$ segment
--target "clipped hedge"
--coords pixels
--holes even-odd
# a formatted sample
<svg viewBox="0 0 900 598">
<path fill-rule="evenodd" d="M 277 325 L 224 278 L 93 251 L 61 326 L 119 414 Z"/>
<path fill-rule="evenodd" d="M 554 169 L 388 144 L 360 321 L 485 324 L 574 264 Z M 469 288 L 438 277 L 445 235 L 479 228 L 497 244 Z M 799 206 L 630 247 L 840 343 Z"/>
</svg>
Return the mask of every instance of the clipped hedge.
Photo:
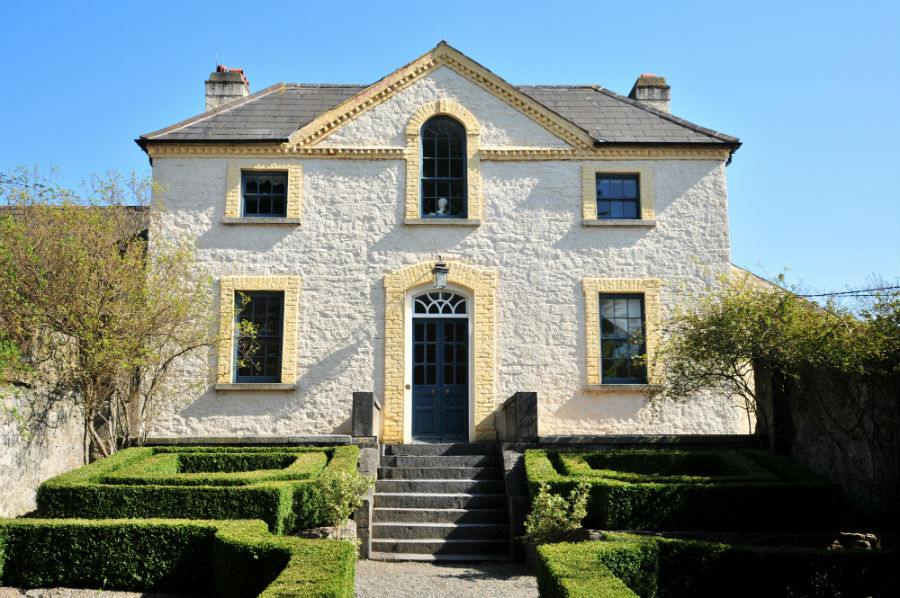
<svg viewBox="0 0 900 598">
<path fill-rule="evenodd" d="M 322 524 L 324 520 L 316 479 L 324 469 L 354 472 L 359 452 L 356 445 L 324 448 L 212 448 L 150 447 L 132 448 L 44 482 L 37 491 L 37 503 L 40 514 L 45 517 L 98 519 L 129 518 L 262 519 L 274 533 L 286 533 Z M 233 471 L 181 473 L 181 458 L 193 468 L 214 469 L 217 465 Z M 269 467 L 274 463 L 287 463 L 289 459 L 289 464 L 284 469 L 232 470 L 256 466 Z"/>
<path fill-rule="evenodd" d="M 117 520 L 61 520 L 21 519 L 0 521 L 0 584 L 24 588 L 57 586 L 209 594 L 211 587 L 216 598 L 285 598 L 290 596 L 352 598 L 356 548 L 349 542 L 330 540 L 313 540 L 271 535 L 261 521 Z"/>
<path fill-rule="evenodd" d="M 532 498 L 541 483 L 547 483 L 553 492 L 566 494 L 579 483 L 587 483 L 591 490 L 584 526 L 605 529 L 670 530 L 789 531 L 807 531 L 832 526 L 845 509 L 839 486 L 819 478 L 793 462 L 772 452 L 755 450 L 690 452 L 669 450 L 607 451 L 573 453 L 528 449 L 525 456 L 526 471 Z"/>
<path fill-rule="evenodd" d="M 596 542 L 549 544 L 538 547 L 536 569 L 539 590 L 541 598 L 651 598 L 655 596 L 666 598 L 772 597 L 849 598 L 886 598 L 896 596 L 900 591 L 899 552 L 895 550 L 850 551 L 831 551 L 818 548 L 741 546 L 625 534 L 607 534 L 606 539 Z"/>
</svg>

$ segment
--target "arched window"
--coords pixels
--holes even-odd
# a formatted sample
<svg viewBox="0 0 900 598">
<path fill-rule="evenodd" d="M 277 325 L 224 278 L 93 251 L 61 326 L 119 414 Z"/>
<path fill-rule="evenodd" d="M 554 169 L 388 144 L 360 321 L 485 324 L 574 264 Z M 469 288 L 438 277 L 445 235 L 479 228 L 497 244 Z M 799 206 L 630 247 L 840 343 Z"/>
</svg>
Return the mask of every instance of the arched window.
<svg viewBox="0 0 900 598">
<path fill-rule="evenodd" d="M 429 316 L 454 317 L 460 316 L 467 317 L 467 306 L 465 297 L 455 293 L 449 292 L 437 292 L 428 292 L 417 296 L 414 301 L 414 313 L 416 317 Z"/>
<path fill-rule="evenodd" d="M 423 217 L 442 217 L 465 218 L 467 213 L 466 200 L 466 131 L 461 123 L 447 116 L 435 116 L 424 123 L 421 130 L 421 208 Z"/>
</svg>

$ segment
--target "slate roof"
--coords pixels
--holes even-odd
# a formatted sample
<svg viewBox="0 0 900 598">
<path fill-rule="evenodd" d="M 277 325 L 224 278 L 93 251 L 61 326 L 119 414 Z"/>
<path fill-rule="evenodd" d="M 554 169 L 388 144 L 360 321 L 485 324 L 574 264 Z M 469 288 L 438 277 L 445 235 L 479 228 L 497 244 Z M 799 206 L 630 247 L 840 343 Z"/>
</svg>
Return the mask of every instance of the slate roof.
<svg viewBox="0 0 900 598">
<path fill-rule="evenodd" d="M 148 142 L 249 142 L 282 141 L 316 117 L 367 88 L 360 85 L 293 84 L 279 83 L 242 99 L 158 131 L 141 136 L 137 141 L 142 147 Z M 519 90 L 589 133 L 601 145 L 605 143 L 673 143 L 739 145 L 738 139 L 694 124 L 597 86 L 520 86 Z"/>
</svg>

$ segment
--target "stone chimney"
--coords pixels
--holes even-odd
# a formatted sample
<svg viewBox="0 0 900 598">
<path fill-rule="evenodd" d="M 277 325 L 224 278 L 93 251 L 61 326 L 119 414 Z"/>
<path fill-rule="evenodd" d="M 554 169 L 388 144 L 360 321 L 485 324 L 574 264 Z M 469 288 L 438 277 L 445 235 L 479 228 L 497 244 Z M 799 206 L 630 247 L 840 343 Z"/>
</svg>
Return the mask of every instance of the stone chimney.
<svg viewBox="0 0 900 598">
<path fill-rule="evenodd" d="M 634 85 L 628 96 L 630 98 L 641 102 L 663 112 L 670 113 L 670 87 L 666 82 L 665 77 L 659 77 L 653 74 L 642 74 L 637 80 Z"/>
<path fill-rule="evenodd" d="M 216 71 L 210 74 L 209 78 L 205 83 L 205 96 L 206 102 L 205 111 L 210 111 L 224 104 L 250 95 L 248 79 L 244 76 L 243 69 L 229 69 L 223 65 L 218 65 Z"/>
</svg>

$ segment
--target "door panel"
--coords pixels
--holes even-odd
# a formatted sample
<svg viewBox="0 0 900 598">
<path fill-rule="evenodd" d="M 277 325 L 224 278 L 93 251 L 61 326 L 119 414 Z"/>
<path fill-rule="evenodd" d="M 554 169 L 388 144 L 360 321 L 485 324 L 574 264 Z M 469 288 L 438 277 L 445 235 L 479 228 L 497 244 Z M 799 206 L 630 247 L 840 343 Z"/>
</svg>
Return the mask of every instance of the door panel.
<svg viewBox="0 0 900 598">
<path fill-rule="evenodd" d="M 447 441 L 466 441 L 468 436 L 468 320 L 464 318 L 413 318 L 413 348 L 412 433 L 415 440 L 440 442 Z"/>
</svg>

